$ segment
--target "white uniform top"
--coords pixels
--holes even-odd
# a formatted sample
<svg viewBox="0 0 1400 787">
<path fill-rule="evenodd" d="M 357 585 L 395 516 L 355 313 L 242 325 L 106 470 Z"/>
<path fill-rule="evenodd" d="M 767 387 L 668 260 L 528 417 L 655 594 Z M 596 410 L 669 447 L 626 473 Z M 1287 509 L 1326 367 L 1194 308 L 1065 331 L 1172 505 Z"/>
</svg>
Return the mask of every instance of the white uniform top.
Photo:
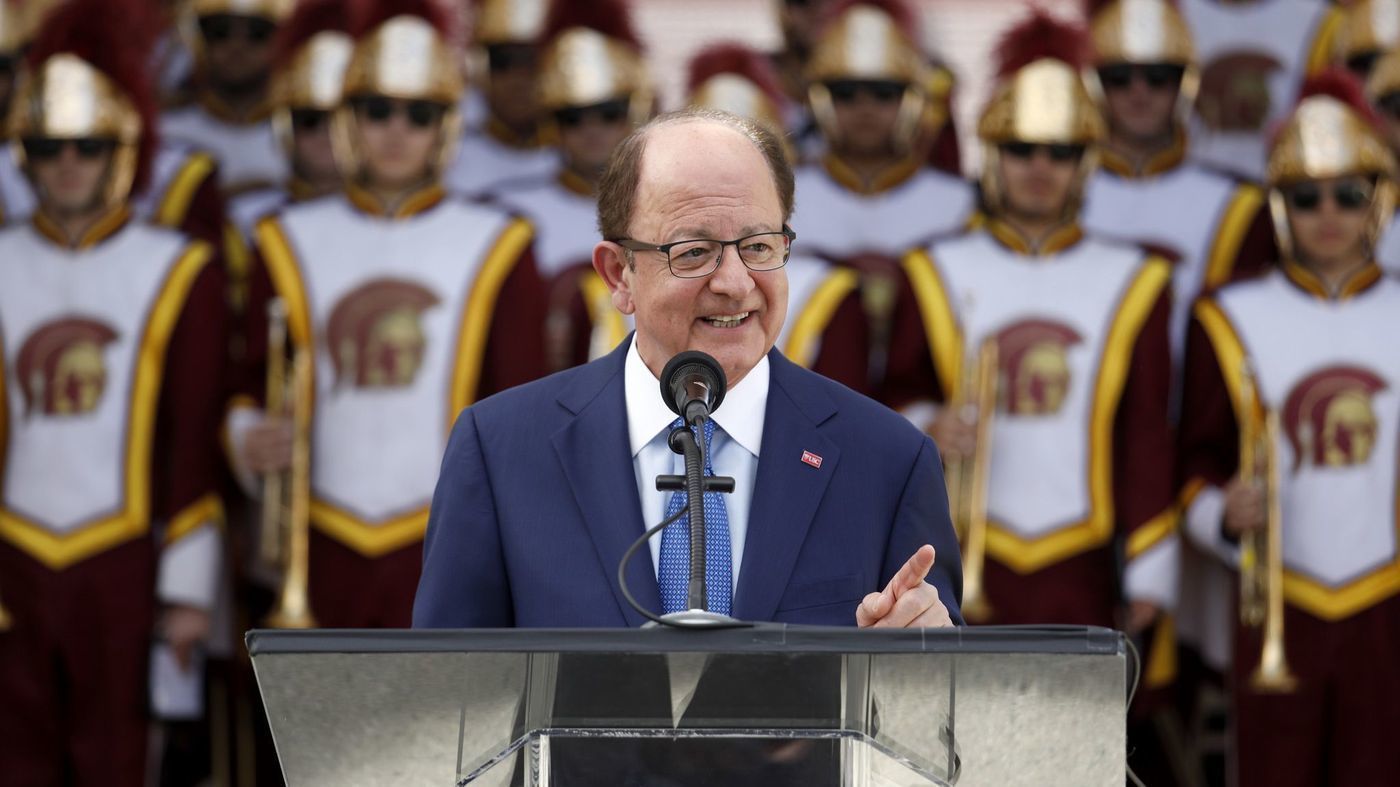
<svg viewBox="0 0 1400 787">
<path fill-rule="evenodd" d="M 1376 253 L 1377 261 L 1386 272 L 1392 275 L 1400 275 L 1400 213 L 1396 216 L 1384 230 L 1378 243 Z"/>
<path fill-rule="evenodd" d="M 288 305 L 290 334 L 298 345 L 314 347 L 315 408 L 311 444 L 312 525 L 366 556 L 378 556 L 422 538 L 447 435 L 458 412 L 474 400 L 481 363 L 500 287 L 531 240 L 530 226 L 498 209 L 449 198 L 419 215 L 396 219 L 375 218 L 355 208 L 343 194 L 290 206 L 256 225 L 255 240 L 277 290 Z"/>
<path fill-rule="evenodd" d="M 1191 155 L 1199 161 L 1257 182 L 1263 179 L 1268 130 L 1292 109 L 1323 28 L 1334 18 L 1330 4 L 1313 0 L 1259 0 L 1249 3 L 1228 3 L 1217 0 L 1181 0 L 1179 8 L 1193 35 L 1198 63 L 1202 64 L 1203 90 L 1208 90 L 1212 68 L 1233 68 L 1217 64 L 1232 57 L 1243 87 L 1236 94 L 1257 86 L 1255 74 L 1265 79 L 1267 111 L 1256 129 L 1212 129 L 1197 115 L 1191 127 Z"/>
<path fill-rule="evenodd" d="M 965 181 L 928 168 L 918 168 L 905 179 L 885 190 L 869 194 L 860 193 L 838 181 L 824 164 L 813 164 L 800 167 L 796 174 L 796 208 L 791 224 L 804 248 L 831 259 L 844 260 L 858 255 L 871 254 L 897 259 L 906 251 L 965 225 L 974 207 L 974 191 Z"/>
<path fill-rule="evenodd" d="M 235 193 L 251 188 L 284 182 L 289 173 L 286 157 L 275 136 L 270 120 L 237 125 L 218 119 L 197 104 L 163 112 L 160 121 L 163 138 L 184 143 L 210 152 L 220 165 L 220 184 L 226 193 Z"/>
<path fill-rule="evenodd" d="M 1080 218 L 1087 231 L 1100 236 L 1165 248 L 1176 254 L 1172 283 L 1171 337 L 1174 363 L 1180 364 L 1192 303 L 1205 287 L 1222 285 L 1227 279 L 1241 243 L 1259 209 L 1264 206 L 1263 190 L 1190 163 L 1152 177 L 1126 178 L 1100 170 L 1091 177 L 1086 188 L 1086 202 Z"/>
<path fill-rule="evenodd" d="M 1400 283 L 1384 277 L 1367 289 L 1338 301 L 1307 292 L 1278 270 L 1263 278 L 1230 286 L 1198 308 L 1239 413 L 1239 370 L 1246 360 L 1255 374 L 1258 402 L 1279 413 L 1280 433 L 1275 449 L 1280 473 L 1285 598 L 1288 602 L 1326 620 L 1342 619 L 1400 591 L 1400 552 L 1397 548 L 1397 438 L 1400 434 L 1400 351 L 1394 339 L 1400 334 Z M 1220 530 L 1225 495 L 1217 488 L 1205 487 L 1192 499 L 1185 518 L 1192 539 L 1232 563 L 1237 561 L 1237 546 L 1223 540 Z"/>
<path fill-rule="evenodd" d="M 484 131 L 466 133 L 462 138 L 456 156 L 444 173 L 444 186 L 454 193 L 473 198 L 488 196 L 505 185 L 517 181 L 525 181 L 551 177 L 560 167 L 559 155 L 552 147 L 523 148 L 506 145 Z"/>
<path fill-rule="evenodd" d="M 964 365 L 973 362 L 983 341 L 996 336 L 1000 351 L 999 406 L 993 425 L 988 500 L 989 528 L 988 553 L 1024 574 L 1109 543 L 1115 534 L 1114 475 L 1113 433 L 1119 402 L 1141 326 L 1171 276 L 1166 261 L 1151 261 L 1140 248 L 1088 237 L 1059 252 L 1032 258 L 1005 247 L 985 231 L 975 231 L 934 243 L 925 253 L 912 255 L 905 260 L 935 352 L 935 365 L 943 390 L 950 395 L 961 386 Z M 1126 595 L 1169 606 L 1175 602 L 1177 541 L 1169 533 L 1129 560 L 1125 575 Z"/>
<path fill-rule="evenodd" d="M 291 200 L 283 187 L 265 187 L 246 191 L 229 199 L 227 205 L 228 220 L 244 239 L 251 240 L 254 227 L 259 220 L 287 206 Z"/>
<path fill-rule="evenodd" d="M 150 535 L 153 514 L 152 481 L 157 413 L 166 362 L 165 349 L 189 292 L 210 257 L 210 248 L 170 231 L 132 222 L 94 246 L 74 250 L 54 244 L 26 222 L 0 232 L 0 388 L 0 441 L 5 459 L 0 518 L 0 537 L 57 571 L 121 544 Z M 172 521 L 160 523 L 171 543 L 162 551 L 159 590 L 162 599 L 207 607 L 212 605 L 220 545 L 217 497 L 209 496 Z"/>
</svg>

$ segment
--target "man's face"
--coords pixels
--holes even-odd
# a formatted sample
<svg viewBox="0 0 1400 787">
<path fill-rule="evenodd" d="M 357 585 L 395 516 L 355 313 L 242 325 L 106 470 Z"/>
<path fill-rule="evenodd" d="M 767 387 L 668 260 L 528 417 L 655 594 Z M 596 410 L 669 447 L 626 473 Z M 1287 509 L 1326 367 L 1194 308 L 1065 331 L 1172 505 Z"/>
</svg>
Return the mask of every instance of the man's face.
<svg viewBox="0 0 1400 787">
<path fill-rule="evenodd" d="M 1108 119 L 1114 133 L 1134 140 L 1152 140 L 1168 135 L 1171 131 L 1183 69 L 1169 64 L 1112 64 L 1098 69 L 1108 111 Z"/>
<path fill-rule="evenodd" d="M 273 37 L 277 27 L 271 20 L 260 17 L 219 14 L 199 18 L 201 34 L 204 42 L 207 77 L 215 88 L 233 91 L 244 91 L 257 88 L 265 83 L 270 72 Z"/>
<path fill-rule="evenodd" d="M 487 47 L 489 76 L 486 87 L 486 98 L 492 114 L 507 126 L 513 128 L 523 128 L 533 126 L 539 118 L 539 109 L 536 97 L 538 77 L 538 48 L 527 44 L 504 44 Z"/>
<path fill-rule="evenodd" d="M 894 132 L 906 86 L 899 82 L 843 80 L 827 83 L 840 133 L 838 148 L 840 152 L 860 156 L 892 155 L 895 149 Z"/>
<path fill-rule="evenodd" d="M 628 100 L 624 98 L 587 107 L 563 109 L 554 114 L 559 133 L 559 144 L 568 166 L 579 173 L 600 176 L 612 151 L 631 131 Z"/>
<path fill-rule="evenodd" d="M 44 210 L 56 217 L 84 214 L 102 206 L 103 190 L 116 143 L 109 139 L 58 140 L 54 139 L 35 139 L 24 141 L 27 165 Z"/>
<path fill-rule="evenodd" d="M 339 181 L 340 177 L 333 155 L 330 132 L 330 112 L 315 110 L 293 110 L 291 114 L 292 127 L 293 167 L 298 176 L 310 183 L 318 185 L 328 185 Z"/>
<path fill-rule="evenodd" d="M 1084 150 L 1081 146 L 1063 145 L 1042 145 L 1014 142 L 1000 146 L 998 160 L 999 172 L 1007 210 L 1012 216 L 1034 221 L 1053 221 L 1063 215 Z"/>
<path fill-rule="evenodd" d="M 1374 189 L 1370 179 L 1359 176 L 1302 182 L 1283 188 L 1289 225 L 1299 254 L 1303 259 L 1321 262 L 1345 262 L 1365 254 L 1366 230 Z"/>
<path fill-rule="evenodd" d="M 756 273 L 745 266 L 732 246 L 725 248 L 717 269 L 704 278 L 678 278 L 671 273 L 665 253 L 637 250 L 630 268 L 617 244 L 601 243 L 595 250 L 595 265 L 613 288 L 613 303 L 625 314 L 635 314 L 639 352 L 655 374 L 677 353 L 687 350 L 705 351 L 719 361 L 731 386 L 741 380 L 774 345 L 786 316 L 787 280 L 784 268 Z M 695 122 L 654 129 L 646 144 L 629 236 L 636 241 L 659 244 L 698 238 L 733 240 L 755 233 L 781 231 L 784 219 L 777 191 L 762 154 L 740 133 L 715 123 Z M 717 318 L 741 318 L 726 325 L 715 323 Z"/>
<path fill-rule="evenodd" d="M 429 176 L 442 131 L 442 119 L 446 108 L 439 104 L 422 100 L 409 101 L 378 96 L 371 96 L 352 100 L 366 176 L 371 187 L 394 191 L 408 189 L 420 183 Z"/>
</svg>

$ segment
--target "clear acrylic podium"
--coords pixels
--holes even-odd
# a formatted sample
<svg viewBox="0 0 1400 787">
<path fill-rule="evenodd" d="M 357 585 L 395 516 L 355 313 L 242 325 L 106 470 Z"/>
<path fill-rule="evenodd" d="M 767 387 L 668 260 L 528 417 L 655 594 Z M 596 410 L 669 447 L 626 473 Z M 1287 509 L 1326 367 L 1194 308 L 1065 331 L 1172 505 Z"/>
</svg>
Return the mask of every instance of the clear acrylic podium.
<svg viewBox="0 0 1400 787">
<path fill-rule="evenodd" d="M 752 628 L 709 630 L 252 631 L 246 637 L 284 774 L 289 785 L 560 785 L 654 786 L 725 785 L 880 787 L 938 785 L 1122 785 L 1125 781 L 1125 712 L 1129 667 L 1123 635 L 1111 630 L 1079 627 L 873 631 L 760 624 Z"/>
</svg>

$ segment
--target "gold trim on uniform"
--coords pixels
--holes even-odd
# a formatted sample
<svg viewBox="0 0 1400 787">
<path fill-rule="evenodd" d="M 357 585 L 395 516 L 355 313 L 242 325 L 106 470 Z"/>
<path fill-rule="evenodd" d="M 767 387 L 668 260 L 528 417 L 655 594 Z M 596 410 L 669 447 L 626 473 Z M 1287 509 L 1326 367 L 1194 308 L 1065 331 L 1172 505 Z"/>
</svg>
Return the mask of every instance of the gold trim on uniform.
<svg viewBox="0 0 1400 787">
<path fill-rule="evenodd" d="M 36 210 L 31 219 L 34 229 L 47 239 L 60 247 L 71 249 L 86 249 L 94 247 L 114 235 L 124 227 L 130 218 L 130 209 L 124 204 L 120 204 L 103 214 L 75 240 L 69 238 L 62 228 L 41 210 Z"/>
<path fill-rule="evenodd" d="M 585 179 L 571 170 L 561 167 L 556 178 L 558 184 L 571 193 L 586 197 L 595 197 L 595 192 L 593 185 Z"/>
<path fill-rule="evenodd" d="M 888 191 L 909 181 L 921 170 L 922 163 L 917 157 L 907 157 L 874 176 L 868 182 L 864 180 L 848 165 L 833 153 L 828 153 L 821 159 L 821 165 L 830 177 L 844 188 L 854 193 L 869 196 Z"/>
<path fill-rule="evenodd" d="M 1281 264 L 1281 269 L 1284 275 L 1292 284 L 1322 300 L 1331 300 L 1344 301 L 1370 288 L 1382 278 L 1382 270 L 1372 261 L 1351 273 L 1335 293 L 1331 292 L 1324 281 L 1309 269 L 1293 261 L 1287 261 Z"/>
<path fill-rule="evenodd" d="M 196 152 L 186 157 L 179 170 L 173 178 L 161 200 L 154 217 L 155 224 L 170 228 L 178 228 L 187 217 L 191 204 L 199 186 L 215 169 L 215 161 L 211 155 L 203 152 Z"/>
<path fill-rule="evenodd" d="M 1235 190 L 1216 230 L 1213 243 L 1208 254 L 1204 283 L 1205 290 L 1210 290 L 1221 286 L 1229 281 L 1241 247 L 1249 230 L 1265 202 L 1265 191 L 1252 184 L 1240 184 Z"/>
<path fill-rule="evenodd" d="M 1325 11 L 1307 55 L 1305 69 L 1305 76 L 1315 75 L 1332 65 L 1342 25 L 1345 20 L 1346 9 L 1333 6 Z"/>
<path fill-rule="evenodd" d="M 986 214 L 980 214 L 973 220 L 973 227 L 985 230 L 994 240 L 1007 249 L 1024 256 L 1047 256 L 1061 252 L 1079 243 L 1084 237 L 1083 229 L 1077 221 L 1071 221 L 1057 227 L 1038 243 L 1034 243 L 1015 227 L 997 216 Z"/>
<path fill-rule="evenodd" d="M 627 337 L 627 326 L 622 314 L 613 307 L 611 300 L 611 293 L 603 279 L 594 272 L 586 272 L 579 278 L 579 285 L 589 316 L 590 324 L 597 330 L 601 329 L 603 339 L 607 344 L 607 349 L 613 349 Z"/>
<path fill-rule="evenodd" d="M 542 128 L 527 136 L 520 135 L 492 114 L 486 120 L 482 127 L 483 132 L 490 138 L 506 147 L 519 150 L 536 150 L 547 146 L 553 143 L 551 136 L 545 133 Z"/>
<path fill-rule="evenodd" d="M 0 509 L 0 536 L 54 570 L 60 570 L 103 551 L 140 537 L 148 532 L 151 524 L 151 476 L 158 401 L 166 362 L 165 351 L 190 289 L 213 254 L 207 243 L 194 242 L 186 248 L 171 269 L 153 305 L 138 350 L 126 432 L 124 510 L 63 534 L 57 534 L 9 510 Z M 0 400 L 0 425 L 5 421 L 5 403 Z"/>
<path fill-rule="evenodd" d="M 805 368 L 810 368 L 815 361 L 822 335 L 840 305 L 849 294 L 856 290 L 860 277 L 853 271 L 843 268 L 830 272 L 818 286 L 796 317 L 783 352 L 788 359 Z"/>
<path fill-rule="evenodd" d="M 224 521 L 224 511 L 221 500 L 217 493 L 211 492 L 191 503 L 172 517 L 164 533 L 164 544 L 168 546 L 189 535 L 204 525 L 209 524 L 219 528 Z"/>
<path fill-rule="evenodd" d="M 1286 602 L 1324 621 L 1336 621 L 1348 617 L 1400 592 L 1400 550 L 1396 550 L 1390 562 L 1357 579 L 1336 587 L 1326 585 L 1285 567 L 1283 575 L 1283 591 Z M 1243 409 L 1249 404 L 1242 402 L 1239 374 L 1246 357 L 1244 346 L 1228 317 L 1213 299 L 1204 298 L 1196 304 L 1195 314 L 1206 332 L 1214 350 L 1234 408 L 1237 424 L 1244 421 Z M 1394 517 L 1398 543 L 1400 543 L 1400 494 L 1397 494 Z M 1199 479 L 1192 479 L 1187 486 L 1188 491 L 1196 492 L 1204 483 Z M 1259 419 L 1259 404 L 1256 399 L 1253 417 Z"/>
<path fill-rule="evenodd" d="M 927 250 L 919 249 L 907 254 L 902 261 L 902 265 L 911 283 L 922 318 L 928 344 L 932 351 L 933 366 L 945 399 L 951 401 L 959 397 L 962 380 L 963 348 L 964 341 L 958 319 L 953 310 L 947 287 L 938 268 Z"/>
<path fill-rule="evenodd" d="M 441 184 L 433 183 L 404 197 L 392 211 L 375 195 L 361 186 L 352 183 L 346 185 L 345 194 L 354 207 L 364 213 L 381 218 L 404 219 L 424 213 L 440 204 L 447 195 Z"/>
<path fill-rule="evenodd" d="M 1105 170 L 1115 175 L 1128 179 L 1138 179 L 1150 177 L 1173 171 L 1186 160 L 1187 142 L 1185 134 L 1179 128 L 1174 130 L 1172 143 L 1166 148 L 1153 154 L 1139 164 L 1133 162 L 1106 143 L 1100 148 L 1100 166 Z"/>
</svg>

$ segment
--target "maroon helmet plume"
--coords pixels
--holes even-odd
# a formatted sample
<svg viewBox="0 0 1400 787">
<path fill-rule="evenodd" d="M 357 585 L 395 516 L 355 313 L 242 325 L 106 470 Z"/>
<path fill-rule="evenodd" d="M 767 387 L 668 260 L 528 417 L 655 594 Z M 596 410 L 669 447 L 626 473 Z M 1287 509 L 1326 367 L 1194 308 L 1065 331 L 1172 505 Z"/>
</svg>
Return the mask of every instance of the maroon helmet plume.
<svg viewBox="0 0 1400 787">
<path fill-rule="evenodd" d="M 625 42 L 640 50 L 642 45 L 633 25 L 629 4 L 624 0 L 555 0 L 552 4 L 541 35 L 541 42 L 548 42 L 569 28 L 580 27 L 590 28 L 610 38 Z"/>
<path fill-rule="evenodd" d="M 331 31 L 344 33 L 352 36 L 365 27 L 361 21 L 368 15 L 368 0 L 299 0 L 292 13 L 279 27 L 274 43 L 273 68 L 279 68 L 291 60 L 300 48 L 319 33 Z"/>
<path fill-rule="evenodd" d="M 732 42 L 711 45 L 700 52 L 690 61 L 686 92 L 693 93 L 703 83 L 716 75 L 728 73 L 736 74 L 752 81 L 774 104 L 783 105 L 787 100 L 777 75 L 769 59 L 758 51 L 744 44 Z"/>
<path fill-rule="evenodd" d="M 132 193 L 143 191 L 149 179 L 151 161 L 157 148 L 157 102 L 149 70 L 144 55 L 150 51 L 160 31 L 160 21 L 152 12 L 148 4 L 139 0 L 69 0 L 48 13 L 25 58 L 32 69 L 58 54 L 69 53 L 83 60 L 99 70 L 117 85 L 134 107 L 140 118 L 142 129 Z"/>
<path fill-rule="evenodd" d="M 1349 71 L 1340 67 L 1332 67 L 1307 79 L 1300 89 L 1298 101 L 1320 95 L 1330 96 L 1347 105 L 1375 129 L 1379 132 L 1382 128 L 1382 123 L 1371 104 L 1367 101 L 1362 83 Z"/>
<path fill-rule="evenodd" d="M 1077 69 L 1082 69 L 1088 61 L 1089 47 L 1088 37 L 1083 27 L 1060 20 L 1040 7 L 1033 7 L 1031 15 L 1004 33 L 996 47 L 997 67 L 996 71 L 998 78 L 1005 78 L 1031 63 L 1046 58 L 1058 59 Z"/>
</svg>

